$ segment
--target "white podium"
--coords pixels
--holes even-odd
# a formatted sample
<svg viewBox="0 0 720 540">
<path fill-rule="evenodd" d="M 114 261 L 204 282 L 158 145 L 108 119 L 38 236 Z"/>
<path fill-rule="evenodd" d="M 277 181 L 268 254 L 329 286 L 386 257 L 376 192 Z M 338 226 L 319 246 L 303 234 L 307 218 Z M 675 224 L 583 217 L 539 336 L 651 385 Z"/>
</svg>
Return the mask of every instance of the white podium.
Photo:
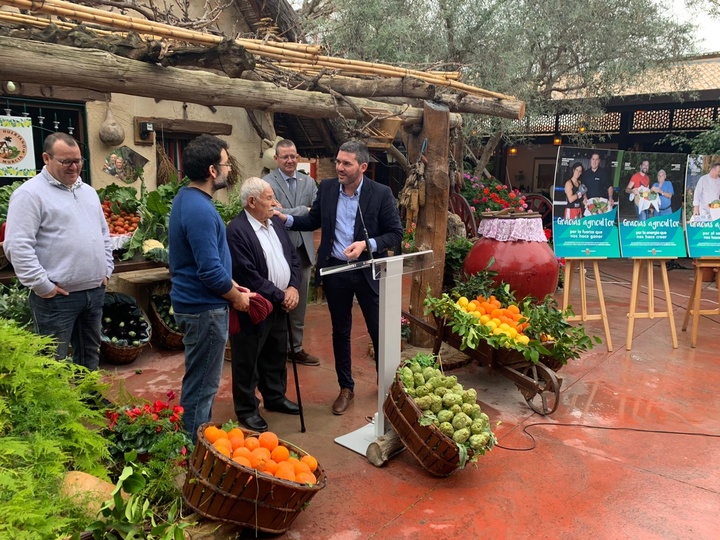
<svg viewBox="0 0 720 540">
<path fill-rule="evenodd" d="M 371 267 L 373 278 L 380 281 L 379 300 L 378 406 L 373 423 L 367 423 L 360 428 L 347 434 L 336 438 L 335 442 L 364 456 L 369 445 L 379 437 L 386 433 L 383 405 L 400 362 L 402 294 L 402 276 L 434 267 L 434 256 L 431 250 L 408 254 L 351 263 L 345 265 L 323 268 L 319 271 L 321 276 L 343 272 L 360 270 Z"/>
</svg>

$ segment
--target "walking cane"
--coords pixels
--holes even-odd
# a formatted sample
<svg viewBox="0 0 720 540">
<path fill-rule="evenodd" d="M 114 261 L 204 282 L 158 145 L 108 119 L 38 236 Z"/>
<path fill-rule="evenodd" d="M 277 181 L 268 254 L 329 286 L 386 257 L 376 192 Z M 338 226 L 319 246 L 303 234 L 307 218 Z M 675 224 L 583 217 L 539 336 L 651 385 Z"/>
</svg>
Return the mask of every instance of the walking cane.
<svg viewBox="0 0 720 540">
<path fill-rule="evenodd" d="M 301 398 L 296 359 L 294 355 L 294 347 L 291 324 L 289 313 L 286 312 L 286 319 L 289 343 L 289 352 L 292 362 L 298 404 L 300 417 L 301 429 L 301 433 L 305 433 L 306 431 L 304 420 L 303 408 Z"/>
</svg>

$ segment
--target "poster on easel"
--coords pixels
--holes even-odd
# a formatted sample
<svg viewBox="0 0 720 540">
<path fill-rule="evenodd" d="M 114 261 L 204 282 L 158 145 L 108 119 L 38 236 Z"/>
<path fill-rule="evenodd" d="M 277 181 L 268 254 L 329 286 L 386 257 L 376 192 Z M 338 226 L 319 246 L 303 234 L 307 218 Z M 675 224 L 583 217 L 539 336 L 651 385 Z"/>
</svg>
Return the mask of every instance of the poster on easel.
<svg viewBox="0 0 720 540">
<path fill-rule="evenodd" d="M 720 257 L 720 155 L 690 155 L 687 159 L 687 173 L 685 183 L 685 193 L 684 216 L 687 240 L 688 255 L 692 258 L 698 258 L 705 257 L 716 258 Z"/>
<path fill-rule="evenodd" d="M 686 154 L 639 152 L 621 152 L 618 157 L 620 164 L 620 180 L 618 194 L 618 215 L 621 253 L 624 258 L 656 258 L 663 259 L 686 257 L 686 245 L 683 227 L 683 195 L 681 188 L 686 175 L 687 159 Z"/>
<path fill-rule="evenodd" d="M 0 116 L 0 177 L 10 177 L 23 178 L 34 177 L 37 173 L 36 168 L 31 117 Z"/>
<path fill-rule="evenodd" d="M 556 167 L 553 200 L 553 246 L 557 257 L 574 258 L 619 258 L 621 254 L 620 250 L 617 220 L 616 193 L 618 182 L 618 152 L 614 150 L 570 147 L 559 147 Z"/>
</svg>

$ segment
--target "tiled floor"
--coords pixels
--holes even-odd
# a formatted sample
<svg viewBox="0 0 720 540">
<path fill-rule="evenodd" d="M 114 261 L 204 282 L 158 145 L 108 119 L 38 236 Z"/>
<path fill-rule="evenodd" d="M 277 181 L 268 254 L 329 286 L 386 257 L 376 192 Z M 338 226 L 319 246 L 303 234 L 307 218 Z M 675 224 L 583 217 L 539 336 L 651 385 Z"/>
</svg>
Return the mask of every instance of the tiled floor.
<svg viewBox="0 0 720 540">
<path fill-rule="evenodd" d="M 472 363 L 454 371 L 465 386 L 475 387 L 491 421 L 500 423 L 496 430 L 500 445 L 477 463 L 446 478 L 435 478 L 423 470 L 408 451 L 401 453 L 380 469 L 371 465 L 366 458 L 334 443 L 334 438 L 361 427 L 378 406 L 374 364 L 366 354 L 369 339 L 358 309 L 353 338 L 355 401 L 345 416 L 333 416 L 330 407 L 338 392 L 333 364 L 328 311 L 325 305 L 309 306 L 304 348 L 322 359 L 320 367 L 298 366 L 307 431 L 301 434 L 298 418 L 260 410 L 278 435 L 316 456 L 327 472 L 327 485 L 280 539 L 421 539 L 450 538 L 485 539 L 545 538 L 562 539 L 712 539 L 720 537 L 720 406 L 719 316 L 701 317 L 697 347 L 691 349 L 689 332 L 680 331 L 692 282 L 691 262 L 682 260 L 683 269 L 669 271 L 679 346 L 673 350 L 667 318 L 637 320 L 631 352 L 625 349 L 633 261 L 600 261 L 600 267 L 614 348 L 610 354 L 602 344 L 558 372 L 563 379 L 560 408 L 547 418 L 533 413 L 511 381 Z M 183 354 L 151 349 L 131 365 L 116 368 L 129 391 L 149 399 L 162 399 L 168 389 L 179 391 L 183 368 Z M 226 364 L 222 387 L 215 403 L 214 420 L 225 421 L 233 417 L 230 389 L 230 365 Z M 705 284 L 702 308 L 718 307 L 714 284 Z M 589 280 L 588 298 L 590 309 L 597 311 L 595 288 Z M 655 310 L 665 310 L 665 296 L 656 287 Z M 602 323 L 587 322 L 588 332 L 603 337 Z M 294 381 L 289 381 L 289 397 L 294 398 Z M 255 538 L 253 531 L 243 531 L 242 538 Z M 570 303 L 578 302 L 579 294 L 575 289 Z M 656 285 L 662 284 L 656 267 Z M 641 294 L 643 310 L 648 296 Z"/>
</svg>

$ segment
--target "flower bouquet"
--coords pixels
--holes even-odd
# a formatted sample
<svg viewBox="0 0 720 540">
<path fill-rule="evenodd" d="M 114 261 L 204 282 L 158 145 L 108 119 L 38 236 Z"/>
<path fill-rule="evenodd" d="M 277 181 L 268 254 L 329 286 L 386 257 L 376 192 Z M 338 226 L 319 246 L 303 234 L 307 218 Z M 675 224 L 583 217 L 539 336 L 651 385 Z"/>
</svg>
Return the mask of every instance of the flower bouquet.
<svg viewBox="0 0 720 540">
<path fill-rule="evenodd" d="M 465 182 L 465 186 L 462 191 L 462 194 L 468 202 L 477 219 L 480 220 L 483 213 L 490 212 L 495 212 L 507 209 L 515 211 L 526 211 L 528 207 L 524 196 L 518 189 L 512 189 L 493 178 L 481 182 L 477 177 L 464 174 Z"/>
</svg>

